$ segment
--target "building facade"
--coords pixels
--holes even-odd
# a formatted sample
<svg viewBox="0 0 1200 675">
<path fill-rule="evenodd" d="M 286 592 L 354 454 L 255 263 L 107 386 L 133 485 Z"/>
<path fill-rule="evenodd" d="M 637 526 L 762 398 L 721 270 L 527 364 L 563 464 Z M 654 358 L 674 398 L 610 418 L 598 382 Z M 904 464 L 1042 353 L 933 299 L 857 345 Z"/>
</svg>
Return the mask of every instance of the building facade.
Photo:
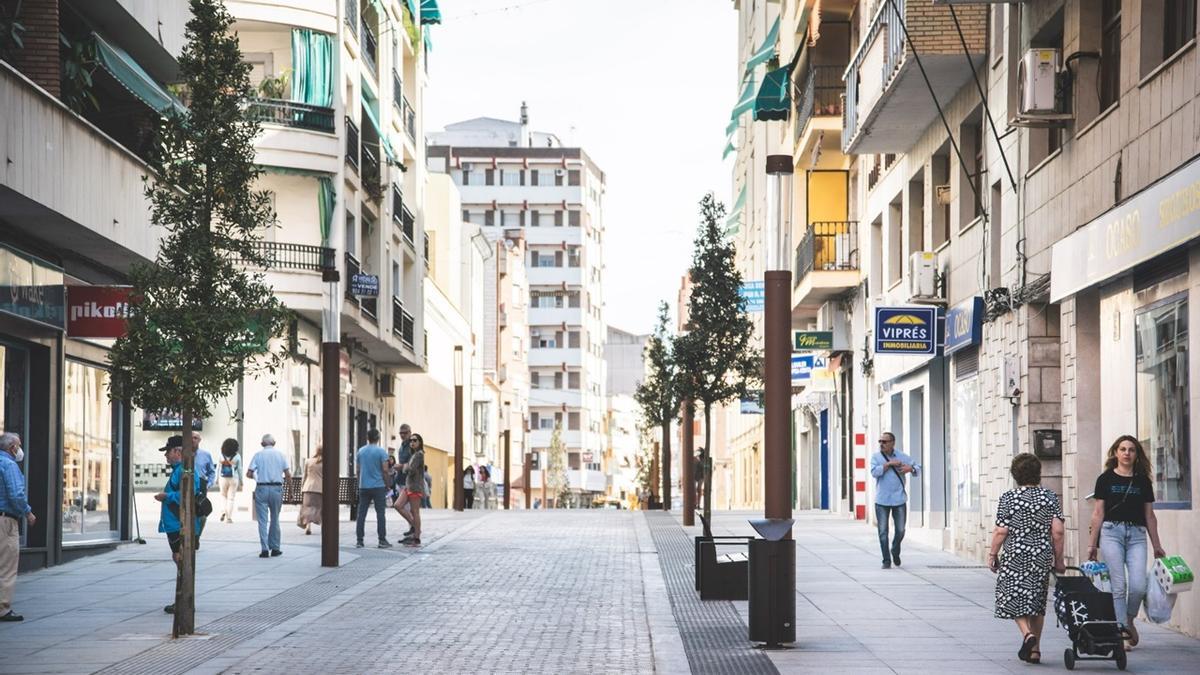
<svg viewBox="0 0 1200 675">
<path fill-rule="evenodd" d="M 605 432 L 607 441 L 603 465 L 608 484 L 607 497 L 609 503 L 627 507 L 636 499 L 638 487 L 637 478 L 638 458 L 644 442 L 642 431 L 639 427 L 639 407 L 635 398 L 636 389 L 645 377 L 644 355 L 650 336 L 634 334 L 609 325 L 604 353 L 607 376 L 606 394 L 607 398 Z"/>
<path fill-rule="evenodd" d="M 528 449 L 535 455 L 530 488 L 540 488 L 552 435 L 557 427 L 566 450 L 568 482 L 573 502 L 586 506 L 608 489 L 601 461 L 604 452 L 605 384 L 603 353 L 606 336 L 602 287 L 604 226 L 603 219 L 604 174 L 582 149 L 564 147 L 555 135 L 530 131 L 525 109 L 519 122 L 480 118 L 449 125 L 444 132 L 430 134 L 429 159 L 431 170 L 449 174 L 462 193 L 463 219 L 485 229 L 523 229 L 527 257 L 524 262 L 528 288 L 528 335 L 522 336 L 528 340 L 529 420 Z"/>
<path fill-rule="evenodd" d="M 761 2 L 738 2 L 740 20 L 761 28 L 783 17 L 760 77 L 783 67 L 790 95 L 783 120 L 773 115 L 772 90 L 760 90 L 748 111 L 776 148 L 795 158 L 790 210 L 794 252 L 793 328 L 831 330 L 834 349 L 821 351 L 837 411 L 816 461 L 797 438 L 797 482 L 814 484 L 833 510 L 871 519 L 872 484 L 863 470 L 878 434 L 889 430 L 925 470 L 910 486 L 909 536 L 978 561 L 986 555 L 998 497 L 1013 485 L 1007 469 L 1014 453 L 1033 452 L 1042 458 L 1044 483 L 1061 495 L 1067 519 L 1068 564 L 1086 556 L 1092 488 L 1115 437 L 1130 433 L 1144 445 L 1153 467 L 1159 526 L 1165 548 L 1195 559 L 1193 494 L 1200 482 L 1191 454 L 1190 374 L 1197 367 L 1187 327 L 1200 264 L 1200 218 L 1194 197 L 1200 174 L 1200 143 L 1193 118 L 1196 97 L 1195 2 L 1043 0 L 1012 4 L 963 2 L 950 7 L 921 0 L 874 2 Z M 887 316 L 915 324 L 929 319 L 932 354 L 912 354 L 920 344 L 891 342 Z M 1200 604 L 1181 594 L 1171 625 L 1191 635 L 1200 634 Z M 819 76 L 810 75 L 819 55 L 846 59 L 822 106 Z M 799 388 L 798 399 L 810 397 L 815 381 Z"/>
</svg>

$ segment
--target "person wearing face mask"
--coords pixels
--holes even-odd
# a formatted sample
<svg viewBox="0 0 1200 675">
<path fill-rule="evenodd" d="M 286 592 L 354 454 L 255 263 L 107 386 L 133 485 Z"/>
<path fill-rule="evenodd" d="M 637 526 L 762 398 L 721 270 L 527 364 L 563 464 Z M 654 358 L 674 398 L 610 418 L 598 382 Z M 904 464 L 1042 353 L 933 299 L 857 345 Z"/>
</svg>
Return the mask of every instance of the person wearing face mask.
<svg viewBox="0 0 1200 675">
<path fill-rule="evenodd" d="M 18 569 L 19 554 L 20 520 L 24 519 L 31 528 L 37 521 L 28 502 L 25 479 L 19 464 L 25 459 L 20 437 L 14 433 L 5 433 L 0 436 L 0 621 L 11 622 L 22 621 L 23 617 L 12 610 L 12 602 Z"/>
</svg>

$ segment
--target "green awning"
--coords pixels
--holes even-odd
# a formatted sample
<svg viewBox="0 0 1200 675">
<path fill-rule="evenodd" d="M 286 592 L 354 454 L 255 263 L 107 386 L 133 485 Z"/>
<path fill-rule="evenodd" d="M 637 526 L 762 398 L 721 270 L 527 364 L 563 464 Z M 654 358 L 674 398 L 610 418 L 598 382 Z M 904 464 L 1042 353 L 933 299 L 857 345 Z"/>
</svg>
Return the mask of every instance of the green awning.
<svg viewBox="0 0 1200 675">
<path fill-rule="evenodd" d="M 752 77 L 745 82 L 740 98 L 732 111 L 731 118 L 735 123 L 740 115 L 752 109 L 754 105 L 755 97 L 755 83 Z"/>
<path fill-rule="evenodd" d="M 735 234 L 739 231 L 742 220 L 742 214 L 747 198 L 747 191 L 745 186 L 743 186 L 727 217 L 725 225 L 725 232 L 726 236 Z"/>
<path fill-rule="evenodd" d="M 130 55 L 120 48 L 108 42 L 98 34 L 93 32 L 99 65 L 133 95 L 154 110 L 164 115 L 173 111 L 181 115 L 187 115 L 186 107 L 143 69 Z"/>
<path fill-rule="evenodd" d="M 726 129 L 726 136 L 732 136 L 736 132 L 740 124 L 740 120 L 735 116 L 730 122 Z"/>
<path fill-rule="evenodd" d="M 438 5 L 437 0 L 421 0 L 420 15 L 420 22 L 422 25 L 431 24 L 440 24 L 442 19 Z"/>
<path fill-rule="evenodd" d="M 788 118 L 790 107 L 790 66 L 785 66 L 769 72 L 764 79 L 754 103 L 753 118 L 757 121 L 784 120 Z"/>
<path fill-rule="evenodd" d="M 418 16 L 417 8 L 414 0 L 405 0 L 405 5 L 409 11 L 410 14 L 415 22 Z"/>
<path fill-rule="evenodd" d="M 389 160 L 395 162 L 396 158 L 381 124 L 379 122 L 377 114 L 374 108 L 375 104 L 365 94 L 365 88 L 362 98 L 362 109 L 371 125 L 375 130 L 380 139 L 382 145 Z"/>
<path fill-rule="evenodd" d="M 775 55 L 780 26 L 780 19 L 777 17 L 770 29 L 764 41 L 747 61 L 746 70 L 747 74 L 751 73 L 757 65 L 767 62 Z"/>
<path fill-rule="evenodd" d="M 728 156 L 730 154 L 736 150 L 732 141 L 728 141 L 722 155 L 722 160 L 726 159 Z"/>
</svg>

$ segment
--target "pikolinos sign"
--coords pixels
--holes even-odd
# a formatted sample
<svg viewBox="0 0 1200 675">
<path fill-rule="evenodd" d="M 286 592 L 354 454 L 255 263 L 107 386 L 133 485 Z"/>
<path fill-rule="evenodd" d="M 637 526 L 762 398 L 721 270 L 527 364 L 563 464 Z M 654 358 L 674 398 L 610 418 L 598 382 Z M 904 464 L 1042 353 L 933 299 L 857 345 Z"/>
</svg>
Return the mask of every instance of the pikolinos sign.
<svg viewBox="0 0 1200 675">
<path fill-rule="evenodd" d="M 67 286 L 67 335 L 71 337 L 88 338 L 119 338 L 125 336 L 131 286 Z"/>
</svg>

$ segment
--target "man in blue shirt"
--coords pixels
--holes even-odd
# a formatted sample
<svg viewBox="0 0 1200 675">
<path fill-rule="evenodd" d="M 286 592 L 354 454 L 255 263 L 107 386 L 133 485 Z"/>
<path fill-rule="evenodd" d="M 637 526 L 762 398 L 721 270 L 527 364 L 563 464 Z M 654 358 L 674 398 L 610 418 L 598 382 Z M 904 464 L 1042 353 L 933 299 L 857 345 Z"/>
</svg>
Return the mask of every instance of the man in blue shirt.
<svg viewBox="0 0 1200 675">
<path fill-rule="evenodd" d="M 275 448 L 275 440 L 271 434 L 265 434 L 262 438 L 260 451 L 255 454 L 250 463 L 246 476 L 256 481 L 253 499 L 261 546 L 260 558 L 282 555 L 281 546 L 281 532 L 279 518 L 282 503 L 283 481 L 291 479 L 290 464 L 288 458 L 280 451 Z"/>
<path fill-rule="evenodd" d="M 391 544 L 386 540 L 386 495 L 390 470 L 387 465 L 388 456 L 386 450 L 379 445 L 380 435 L 378 429 L 370 429 L 367 435 L 368 443 L 357 450 L 355 463 L 358 471 L 359 494 L 356 527 L 356 547 L 361 549 L 364 545 L 366 510 L 373 503 L 377 518 L 378 548 L 390 548 Z"/>
<path fill-rule="evenodd" d="M 876 479 L 875 506 L 878 534 L 883 561 L 882 569 L 890 569 L 893 563 L 900 567 L 901 545 L 905 532 L 907 509 L 907 495 L 904 475 L 919 476 L 919 467 L 910 456 L 895 449 L 895 436 L 890 432 L 883 432 L 879 438 L 880 451 L 871 457 L 871 475 Z M 895 533 L 890 549 L 888 545 L 888 517 L 894 522 Z"/>
<path fill-rule="evenodd" d="M 171 472 L 163 491 L 155 495 L 155 499 L 162 503 L 158 531 L 166 534 L 173 558 L 178 566 L 182 560 L 182 523 L 181 519 L 182 497 L 182 481 L 184 470 L 182 459 L 182 436 L 176 435 L 169 437 L 166 446 L 160 449 L 164 454 L 164 459 L 171 468 Z M 196 515 L 194 525 L 194 548 L 198 549 L 200 536 L 203 526 L 203 519 Z M 201 481 L 193 480 L 194 499 L 197 506 L 203 493 Z M 174 603 L 163 608 L 166 613 L 174 613 Z"/>
<path fill-rule="evenodd" d="M 19 436 L 14 433 L 0 434 L 0 621 L 9 622 L 23 621 L 23 616 L 13 612 L 11 606 L 18 569 L 20 530 L 20 521 L 25 520 L 30 527 L 36 524 L 36 519 L 28 502 L 25 478 L 20 467 L 24 454 Z"/>
<path fill-rule="evenodd" d="M 210 488 L 216 487 L 217 483 L 217 474 L 216 465 L 211 454 L 206 450 L 200 448 L 201 436 L 198 432 L 192 432 L 193 447 L 195 451 L 195 474 L 201 479 L 200 482 L 205 495 Z"/>
</svg>

